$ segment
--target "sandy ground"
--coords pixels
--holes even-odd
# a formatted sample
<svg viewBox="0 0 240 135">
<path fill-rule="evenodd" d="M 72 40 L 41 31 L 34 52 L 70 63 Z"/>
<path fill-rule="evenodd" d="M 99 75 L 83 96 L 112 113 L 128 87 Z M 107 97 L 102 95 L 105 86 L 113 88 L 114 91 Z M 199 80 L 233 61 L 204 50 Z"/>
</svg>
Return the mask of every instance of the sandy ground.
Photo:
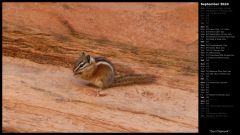
<svg viewBox="0 0 240 135">
<path fill-rule="evenodd" d="M 198 98 L 197 53 L 197 3 L 184 3 L 180 4 L 172 3 L 124 3 L 120 4 L 112 3 L 105 4 L 101 3 L 25 3 L 19 4 L 13 3 L 3 3 L 3 108 L 3 132 L 198 132 Z M 73 77 L 72 66 L 80 51 L 85 51 L 95 56 L 105 56 L 114 63 L 118 74 L 141 73 L 153 74 L 157 76 L 157 81 L 151 84 L 126 86 L 117 87 L 104 90 L 101 97 L 96 97 L 96 88 L 88 86 L 87 82 Z"/>
</svg>

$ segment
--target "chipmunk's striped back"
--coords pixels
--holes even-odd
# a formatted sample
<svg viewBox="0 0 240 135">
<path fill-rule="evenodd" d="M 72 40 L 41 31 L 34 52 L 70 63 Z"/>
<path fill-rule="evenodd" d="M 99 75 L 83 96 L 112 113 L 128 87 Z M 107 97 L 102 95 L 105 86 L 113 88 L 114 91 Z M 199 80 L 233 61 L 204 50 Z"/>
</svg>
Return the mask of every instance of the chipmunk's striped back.
<svg viewBox="0 0 240 135">
<path fill-rule="evenodd" d="M 110 61 L 103 57 L 94 57 L 95 61 L 97 66 L 101 64 L 107 65 L 110 69 L 111 68 L 112 71 L 115 76 L 115 70 L 114 66 L 111 61 Z"/>
</svg>

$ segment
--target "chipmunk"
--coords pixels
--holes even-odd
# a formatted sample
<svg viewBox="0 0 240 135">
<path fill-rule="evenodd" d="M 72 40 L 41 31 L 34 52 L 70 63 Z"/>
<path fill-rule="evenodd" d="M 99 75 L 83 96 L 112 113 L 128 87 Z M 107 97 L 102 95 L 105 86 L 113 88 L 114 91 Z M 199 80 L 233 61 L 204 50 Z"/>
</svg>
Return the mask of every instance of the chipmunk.
<svg viewBox="0 0 240 135">
<path fill-rule="evenodd" d="M 117 86 L 124 85 L 134 84 L 147 83 L 152 82 L 154 78 L 152 78 L 154 77 L 149 75 L 135 74 L 128 75 L 116 77 L 115 74 L 115 70 L 114 66 L 111 61 L 110 61 L 103 57 L 95 57 L 88 55 L 86 55 L 84 51 L 80 55 L 79 59 L 75 62 L 73 69 L 74 76 L 79 77 L 90 82 L 90 84 L 91 84 L 99 88 L 101 88 L 97 90 L 97 95 L 99 96 L 100 89 L 104 89 Z"/>
</svg>

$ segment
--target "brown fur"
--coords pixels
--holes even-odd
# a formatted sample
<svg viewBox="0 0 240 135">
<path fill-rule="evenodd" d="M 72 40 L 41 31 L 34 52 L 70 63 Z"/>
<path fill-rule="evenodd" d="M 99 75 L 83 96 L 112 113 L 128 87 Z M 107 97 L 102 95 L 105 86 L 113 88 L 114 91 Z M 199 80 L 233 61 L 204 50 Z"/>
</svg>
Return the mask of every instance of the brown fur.
<svg viewBox="0 0 240 135">
<path fill-rule="evenodd" d="M 93 76 L 95 76 L 93 81 L 95 85 L 96 84 L 99 87 L 103 89 L 109 87 L 112 83 L 114 81 L 114 77 L 112 72 L 110 68 L 108 66 L 104 65 L 99 65 L 96 69 L 94 73 L 93 72 Z"/>
</svg>

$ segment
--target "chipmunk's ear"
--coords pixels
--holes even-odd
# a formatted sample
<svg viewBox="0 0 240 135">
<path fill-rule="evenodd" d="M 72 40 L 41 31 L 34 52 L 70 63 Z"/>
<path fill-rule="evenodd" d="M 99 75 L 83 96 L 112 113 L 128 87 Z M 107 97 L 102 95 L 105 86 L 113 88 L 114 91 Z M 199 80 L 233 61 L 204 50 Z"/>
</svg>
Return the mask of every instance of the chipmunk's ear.
<svg viewBox="0 0 240 135">
<path fill-rule="evenodd" d="M 90 55 L 87 55 L 86 58 L 88 63 L 90 63 L 90 59 L 91 59 Z"/>
<path fill-rule="evenodd" d="M 94 57 L 93 57 L 89 55 L 87 55 L 86 58 L 87 58 L 87 62 L 91 64 L 95 62 L 95 61 Z"/>
<path fill-rule="evenodd" d="M 80 55 L 80 57 L 84 57 L 85 56 L 85 52 L 81 52 Z"/>
</svg>

